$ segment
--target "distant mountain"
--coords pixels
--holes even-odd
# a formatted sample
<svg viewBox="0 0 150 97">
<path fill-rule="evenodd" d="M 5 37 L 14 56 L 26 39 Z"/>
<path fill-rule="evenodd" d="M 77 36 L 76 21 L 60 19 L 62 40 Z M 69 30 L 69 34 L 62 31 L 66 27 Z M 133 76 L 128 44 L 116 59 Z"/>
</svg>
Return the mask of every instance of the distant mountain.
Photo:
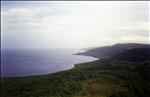
<svg viewBox="0 0 150 97">
<path fill-rule="evenodd" d="M 123 51 L 127 50 L 131 50 L 129 49 L 137 50 L 134 48 L 143 48 L 142 51 L 143 51 L 144 47 L 147 51 L 148 50 L 150 49 L 150 44 L 146 44 L 132 43 L 127 43 L 123 44 L 117 44 L 110 46 L 99 47 L 88 50 L 84 52 L 80 52 L 76 54 L 80 55 L 84 55 L 91 56 L 98 58 L 109 58 L 113 57 L 117 55 L 119 59 L 119 55 L 118 54 L 123 54 L 123 53 L 127 55 L 128 54 Z M 121 56 L 124 57 L 121 55 L 120 56 L 121 59 Z"/>
</svg>

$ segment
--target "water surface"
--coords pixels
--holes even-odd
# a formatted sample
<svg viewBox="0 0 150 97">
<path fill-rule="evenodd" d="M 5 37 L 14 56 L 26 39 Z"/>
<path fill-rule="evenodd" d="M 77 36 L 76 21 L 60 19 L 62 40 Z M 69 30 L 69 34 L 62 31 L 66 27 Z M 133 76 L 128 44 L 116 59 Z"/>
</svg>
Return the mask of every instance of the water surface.
<svg viewBox="0 0 150 97">
<path fill-rule="evenodd" d="M 25 49 L 27 50 L 2 50 L 1 57 L 1 76 L 4 77 L 25 76 L 38 75 L 47 74 L 64 70 L 72 68 L 75 64 L 80 63 L 92 61 L 97 59 L 89 56 L 73 55 L 74 54 L 78 52 L 78 50 L 68 49 L 27 49 L 29 50 Z"/>
</svg>

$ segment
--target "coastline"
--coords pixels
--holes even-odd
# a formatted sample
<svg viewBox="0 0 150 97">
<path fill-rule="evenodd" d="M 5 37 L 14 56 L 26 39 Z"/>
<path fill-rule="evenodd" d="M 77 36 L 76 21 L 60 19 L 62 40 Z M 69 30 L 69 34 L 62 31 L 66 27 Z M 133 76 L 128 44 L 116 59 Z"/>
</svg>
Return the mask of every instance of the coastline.
<svg viewBox="0 0 150 97">
<path fill-rule="evenodd" d="M 83 97 L 82 93 L 87 93 L 85 97 L 89 97 L 87 96 L 92 94 L 90 94 L 91 92 L 89 91 L 92 91 L 97 95 L 93 97 L 97 97 L 101 96 L 106 97 L 112 97 L 111 95 L 116 94 L 114 93 L 119 93 L 120 91 L 124 93 L 124 95 L 130 95 L 130 93 L 134 93 L 134 89 L 133 91 L 129 91 L 128 92 L 128 87 L 131 87 L 132 89 L 132 84 L 128 84 L 126 83 L 131 83 L 130 81 L 130 77 L 125 74 L 127 73 L 131 74 L 132 81 L 138 82 L 137 87 L 138 88 L 141 86 L 138 84 L 142 84 L 144 87 L 143 81 L 142 83 L 137 79 L 142 79 L 141 75 L 136 75 L 141 72 L 141 67 L 144 67 L 143 71 L 145 75 L 146 74 L 145 69 L 148 70 L 148 69 L 144 63 L 130 62 L 126 61 L 114 60 L 107 59 L 105 60 L 101 60 L 90 62 L 75 64 L 73 68 L 66 70 L 61 71 L 54 73 L 43 75 L 29 76 L 25 77 L 1 78 L 2 88 L 2 97 Z M 96 88 L 103 92 L 102 93 L 98 93 L 95 89 Z M 138 69 L 139 70 L 132 74 L 131 70 L 135 71 L 133 70 Z M 89 88 L 87 87 L 93 87 L 94 84 L 94 88 L 88 90 Z M 124 80 L 124 78 L 128 79 L 129 80 Z M 126 88 L 124 85 L 128 85 Z M 105 94 L 103 96 L 103 93 L 107 93 Z M 137 68 L 137 66 L 141 66 L 139 67 Z M 106 90 L 102 89 L 105 88 Z"/>
<path fill-rule="evenodd" d="M 76 53 L 71 55 L 84 56 L 86 57 L 97 58 L 92 60 L 93 61 L 80 62 L 72 65 L 72 67 L 64 69 L 65 70 L 62 70 L 50 73 L 40 74 L 24 75 L 25 76 L 3 76 L 1 75 L 2 80 L 3 79 L 7 78 L 5 79 L 10 78 L 22 78 L 35 77 L 45 76 L 57 73 L 67 71 L 75 68 L 77 66 L 75 65 L 84 64 L 90 62 L 96 61 L 100 59 L 98 58 L 93 56 L 81 54 Z"/>
</svg>

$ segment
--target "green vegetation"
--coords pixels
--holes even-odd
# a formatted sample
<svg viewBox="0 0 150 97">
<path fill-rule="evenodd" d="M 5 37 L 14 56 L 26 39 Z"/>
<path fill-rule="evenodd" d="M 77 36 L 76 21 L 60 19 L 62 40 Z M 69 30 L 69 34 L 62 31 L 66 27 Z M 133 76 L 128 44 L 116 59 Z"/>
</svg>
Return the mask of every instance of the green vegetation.
<svg viewBox="0 0 150 97">
<path fill-rule="evenodd" d="M 107 97 L 115 93 L 117 93 L 123 91 L 127 91 L 127 90 L 124 86 L 123 88 L 124 83 L 119 82 L 115 81 L 99 80 L 90 80 L 92 81 L 88 81 L 86 85 L 85 87 L 84 85 L 84 89 L 75 97 Z"/>
<path fill-rule="evenodd" d="M 124 53 L 126 55 L 125 57 L 124 55 L 125 59 L 127 58 L 126 56 L 130 57 L 133 58 L 133 57 L 137 57 L 139 60 L 140 58 L 143 60 L 146 59 L 150 60 L 150 58 L 148 57 L 147 57 L 150 53 L 150 44 L 146 44 L 132 43 L 125 43 L 123 44 L 117 44 L 110 46 L 106 46 L 93 48 L 88 50 L 85 52 L 80 52 L 76 54 L 81 55 L 86 55 L 95 57 L 100 58 L 110 58 L 115 56 L 123 58 L 122 54 L 120 55 L 122 56 L 117 56 L 119 55 L 121 54 L 119 53 Z M 132 54 L 127 55 L 125 52 L 127 51 L 125 50 L 131 50 L 130 53 Z M 141 54 L 143 56 L 144 54 L 144 58 L 142 58 L 138 54 Z M 138 49 L 141 48 L 143 49 Z M 137 55 L 139 56 L 134 56 Z"/>
<path fill-rule="evenodd" d="M 107 56 L 107 59 L 103 59 L 91 62 L 79 64 L 76 64 L 75 67 L 69 70 L 59 72 L 51 74 L 39 76 L 26 77 L 12 78 L 1 78 L 1 97 L 150 97 L 150 49 L 150 45 L 142 44 L 115 44 L 117 45 L 93 49 L 94 50 L 89 50 L 83 54 L 87 55 L 96 56 L 94 57 L 101 58 L 103 54 L 103 58 Z"/>
<path fill-rule="evenodd" d="M 26 77 L 12 78 L 2 78 L 1 81 L 1 97 L 148 97 L 150 96 L 149 91 L 150 93 L 150 62 L 136 62 L 124 61 L 112 59 L 104 59 L 102 60 L 97 60 L 97 61 L 80 64 L 74 65 L 76 66 L 72 69 L 60 72 L 47 75 L 39 76 Z"/>
</svg>

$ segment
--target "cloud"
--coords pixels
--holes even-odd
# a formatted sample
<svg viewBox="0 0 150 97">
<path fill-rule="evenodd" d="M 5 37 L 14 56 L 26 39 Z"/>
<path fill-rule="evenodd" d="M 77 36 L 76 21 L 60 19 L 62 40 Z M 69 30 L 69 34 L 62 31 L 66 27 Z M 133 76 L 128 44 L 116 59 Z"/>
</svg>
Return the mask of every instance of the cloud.
<svg viewBox="0 0 150 97">
<path fill-rule="evenodd" d="M 123 36 L 117 39 L 116 40 L 116 41 L 121 42 L 131 42 L 136 43 L 134 42 L 141 43 L 148 43 L 149 41 L 147 36 L 147 38 L 142 36 L 136 35 L 131 35 L 127 36 Z"/>
<path fill-rule="evenodd" d="M 83 2 L 79 1 L 75 2 L 71 1 L 67 2 L 59 1 L 61 2 L 50 2 L 46 1 L 42 2 L 30 2 L 32 1 L 22 3 L 18 1 L 13 3 L 11 1 L 7 1 L 7 3 L 3 0 L 2 7 L 2 41 L 3 47 L 10 48 L 12 47 L 17 48 L 32 48 L 34 47 L 38 48 L 40 47 L 47 48 L 76 47 L 81 47 L 101 45 L 106 44 L 118 42 L 125 42 L 128 40 L 132 42 L 146 42 L 148 35 L 147 37 L 149 31 L 148 26 L 148 2 L 111 2 L 107 2 L 87 1 Z"/>
</svg>

